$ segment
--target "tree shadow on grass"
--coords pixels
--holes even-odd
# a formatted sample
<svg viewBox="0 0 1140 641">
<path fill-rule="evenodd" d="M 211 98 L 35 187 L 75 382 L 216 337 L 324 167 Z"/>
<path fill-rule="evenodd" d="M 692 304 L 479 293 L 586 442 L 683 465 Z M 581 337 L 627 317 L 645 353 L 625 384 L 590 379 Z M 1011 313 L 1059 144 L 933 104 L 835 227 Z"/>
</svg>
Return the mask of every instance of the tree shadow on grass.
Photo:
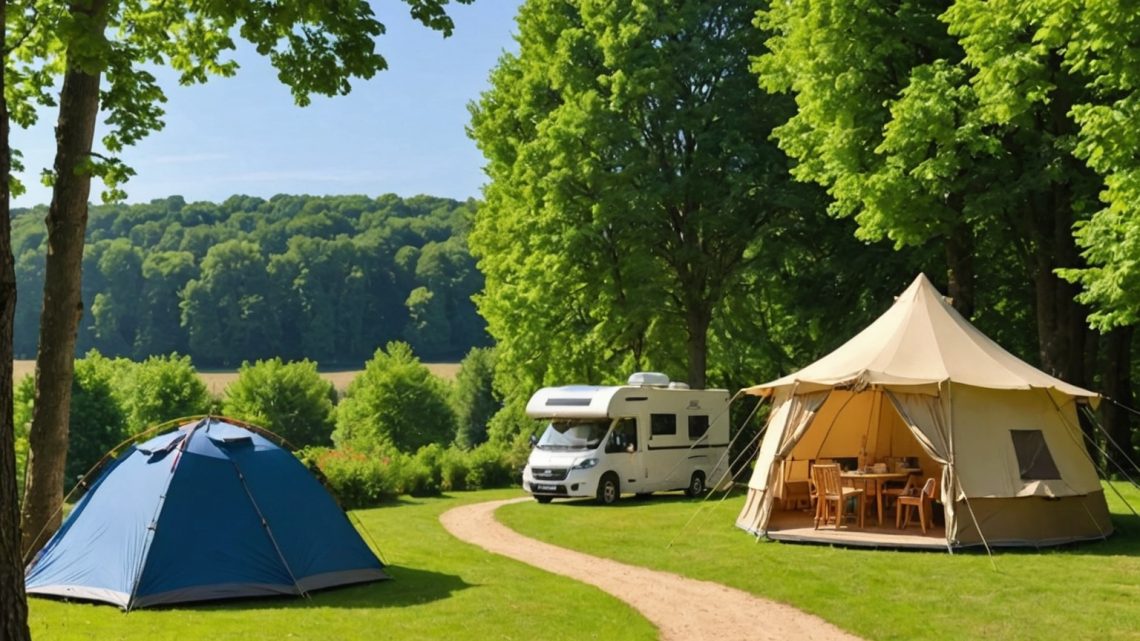
<svg viewBox="0 0 1140 641">
<path fill-rule="evenodd" d="M 587 498 L 555 501 L 550 505 L 581 508 L 586 507 L 592 507 L 602 509 L 610 509 L 644 507 L 659 504 L 691 503 L 697 506 L 705 497 L 691 498 L 680 492 L 663 492 L 645 496 L 624 495 L 617 502 L 607 506 L 600 505 L 593 499 Z"/>
<path fill-rule="evenodd" d="M 995 555 L 1015 556 L 1020 555 L 1059 554 L 1070 556 L 1140 556 L 1140 517 L 1131 514 L 1125 515 L 1115 513 L 1110 516 L 1114 529 L 1113 533 L 1105 539 L 1094 539 L 1038 548 L 1030 545 L 1015 547 L 997 547 L 992 549 Z M 986 550 L 983 545 L 977 544 L 966 548 L 956 549 L 954 554 L 969 554 L 986 555 Z"/>
<path fill-rule="evenodd" d="M 378 609 L 421 604 L 447 599 L 455 593 L 474 586 L 456 575 L 399 566 L 387 565 L 384 569 L 391 579 L 372 583 L 326 589 L 310 593 L 310 598 L 286 597 L 256 598 L 183 605 L 166 608 L 152 608 L 156 610 L 179 611 L 213 611 L 267 609 L 300 609 L 311 608 Z"/>
<path fill-rule="evenodd" d="M 1140 517 L 1132 514 L 1117 514 L 1111 516 L 1114 529 L 1114 533 L 1105 540 L 1074 544 L 1063 548 L 1066 553 L 1077 555 L 1100 556 L 1140 556 Z"/>
</svg>

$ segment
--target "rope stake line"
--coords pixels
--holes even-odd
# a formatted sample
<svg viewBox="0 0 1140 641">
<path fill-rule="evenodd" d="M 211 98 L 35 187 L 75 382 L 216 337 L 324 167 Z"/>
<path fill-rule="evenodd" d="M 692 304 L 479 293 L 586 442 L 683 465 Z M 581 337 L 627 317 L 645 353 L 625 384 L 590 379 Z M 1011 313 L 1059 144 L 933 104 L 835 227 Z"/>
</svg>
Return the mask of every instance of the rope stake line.
<svg viewBox="0 0 1140 641">
<path fill-rule="evenodd" d="M 749 452 L 766 430 L 766 423 L 749 442 L 749 446 L 743 450 L 729 464 L 710 492 L 704 496 L 694 513 L 678 531 L 665 547 L 669 549 L 701 513 L 705 509 L 705 504 L 716 491 L 715 488 L 721 484 L 731 475 L 733 483 L 729 484 L 718 502 L 723 502 L 731 492 L 736 482 L 737 478 L 744 470 L 743 468 L 733 475 L 732 468 L 736 466 L 744 455 Z M 744 433 L 747 426 L 763 404 L 765 399 L 761 398 L 739 427 L 736 435 L 731 438 L 728 446 L 714 469 L 718 468 L 725 458 L 729 456 L 736 442 Z M 743 394 L 743 389 L 736 393 L 730 401 L 730 404 Z"/>
</svg>

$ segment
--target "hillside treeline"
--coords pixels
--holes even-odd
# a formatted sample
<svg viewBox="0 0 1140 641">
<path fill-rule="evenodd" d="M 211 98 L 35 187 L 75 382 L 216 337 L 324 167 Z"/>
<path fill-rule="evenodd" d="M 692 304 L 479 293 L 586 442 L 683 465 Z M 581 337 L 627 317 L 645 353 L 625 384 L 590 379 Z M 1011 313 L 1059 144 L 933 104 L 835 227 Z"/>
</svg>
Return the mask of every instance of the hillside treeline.
<svg viewBox="0 0 1140 641">
<path fill-rule="evenodd" d="M 221 203 L 193 202 L 174 196 L 145 204 L 92 207 L 83 264 L 83 313 L 76 350 L 137 359 L 175 352 L 190 355 L 198 366 L 226 367 L 261 358 L 310 359 L 326 364 L 360 364 L 387 341 L 404 340 L 426 359 L 458 359 L 472 347 L 488 344 L 483 321 L 477 314 L 470 296 L 483 288 L 483 280 L 468 251 L 466 237 L 473 217 L 474 203 L 424 196 L 404 198 L 389 194 L 375 198 L 360 196 L 317 197 L 280 195 L 267 199 L 235 195 Z M 15 330 L 15 358 L 35 357 L 45 260 L 45 207 L 13 212 L 13 243 L 19 294 Z"/>
</svg>

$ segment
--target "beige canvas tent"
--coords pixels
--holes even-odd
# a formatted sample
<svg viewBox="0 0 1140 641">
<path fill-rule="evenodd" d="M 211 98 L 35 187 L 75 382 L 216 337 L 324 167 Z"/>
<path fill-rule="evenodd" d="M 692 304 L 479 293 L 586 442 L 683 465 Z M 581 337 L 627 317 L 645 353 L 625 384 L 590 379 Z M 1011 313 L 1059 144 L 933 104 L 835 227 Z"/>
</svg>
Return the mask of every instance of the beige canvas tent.
<svg viewBox="0 0 1140 641">
<path fill-rule="evenodd" d="M 749 394 L 771 397 L 773 403 L 738 526 L 756 534 L 780 538 L 776 525 L 792 478 L 806 479 L 808 464 L 818 459 L 895 460 L 905 457 L 921 466 L 923 475 L 939 479 L 945 526 L 936 544 L 951 547 L 978 545 L 1049 545 L 1108 536 L 1112 529 L 1101 485 L 1084 443 L 1077 419 L 1077 405 L 1096 402 L 1098 395 L 1045 374 L 1013 356 L 972 326 L 949 305 L 925 276 L 920 275 L 887 312 L 838 349 L 795 373 L 745 390 Z M 836 540 L 834 531 L 819 540 Z"/>
</svg>

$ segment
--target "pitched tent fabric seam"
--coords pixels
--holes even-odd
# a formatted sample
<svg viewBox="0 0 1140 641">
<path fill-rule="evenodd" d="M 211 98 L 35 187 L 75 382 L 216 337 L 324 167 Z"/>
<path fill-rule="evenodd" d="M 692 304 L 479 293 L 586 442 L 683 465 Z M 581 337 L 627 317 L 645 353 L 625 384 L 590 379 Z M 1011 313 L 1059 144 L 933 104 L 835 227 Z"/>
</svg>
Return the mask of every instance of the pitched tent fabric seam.
<svg viewBox="0 0 1140 641">
<path fill-rule="evenodd" d="M 28 593 L 110 602 L 126 610 L 181 602 L 270 595 L 301 595 L 316 589 L 386 579 L 382 564 L 329 494 L 291 453 L 277 446 L 261 433 L 229 419 L 208 417 L 134 446 L 108 465 L 25 573 Z"/>
<path fill-rule="evenodd" d="M 206 419 L 203 419 L 190 428 L 189 433 L 181 438 L 171 442 L 168 446 L 168 450 L 178 447 L 178 452 L 173 460 L 162 491 L 157 497 L 154 514 L 148 526 L 138 566 L 133 573 L 134 579 L 131 586 L 131 590 L 123 607 L 129 611 L 133 606 L 137 595 L 138 583 L 153 541 L 153 536 L 162 512 L 170 485 L 176 472 L 178 463 L 189 439 Z"/>
</svg>

